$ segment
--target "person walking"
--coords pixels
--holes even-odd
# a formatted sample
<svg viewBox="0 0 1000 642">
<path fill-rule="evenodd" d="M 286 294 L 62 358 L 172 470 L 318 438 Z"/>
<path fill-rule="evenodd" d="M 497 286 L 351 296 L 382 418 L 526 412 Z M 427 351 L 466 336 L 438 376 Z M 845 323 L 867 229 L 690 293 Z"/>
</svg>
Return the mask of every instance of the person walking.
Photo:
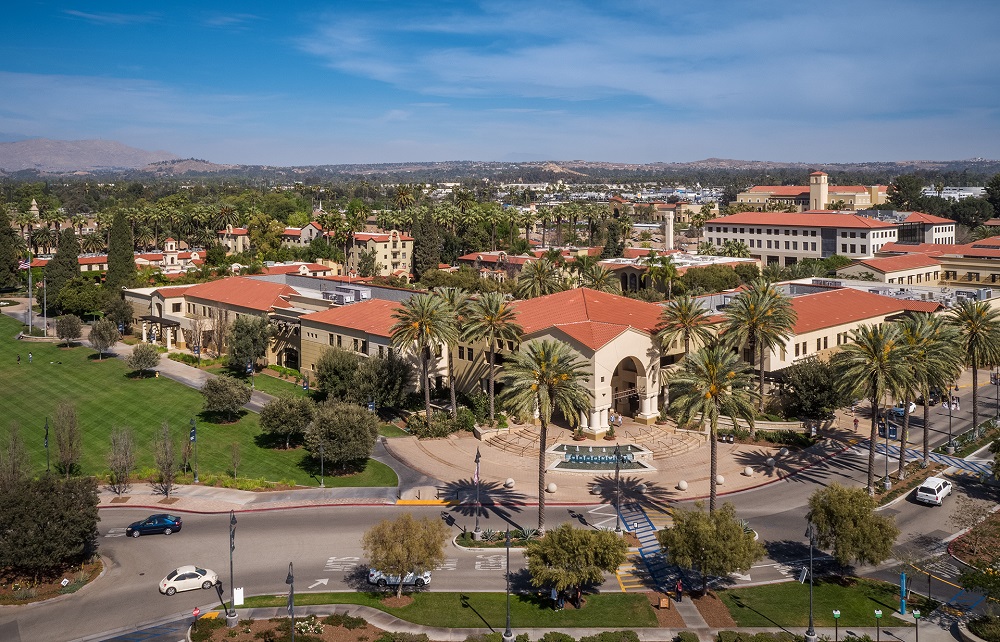
<svg viewBox="0 0 1000 642">
<path fill-rule="evenodd" d="M 682 602 L 683 596 L 683 587 L 682 580 L 678 579 L 676 586 L 676 599 L 677 603 Z"/>
<path fill-rule="evenodd" d="M 29 351 L 28 356 L 29 364 L 31 364 L 33 360 L 33 356 L 32 352 Z"/>
</svg>

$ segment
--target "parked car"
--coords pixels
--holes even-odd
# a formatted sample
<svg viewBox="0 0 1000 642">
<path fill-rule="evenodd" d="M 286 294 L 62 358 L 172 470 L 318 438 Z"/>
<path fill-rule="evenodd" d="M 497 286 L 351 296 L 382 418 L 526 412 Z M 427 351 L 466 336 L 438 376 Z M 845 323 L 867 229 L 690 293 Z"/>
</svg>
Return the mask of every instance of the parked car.
<svg viewBox="0 0 1000 642">
<path fill-rule="evenodd" d="M 178 516 L 166 514 L 153 514 L 145 519 L 131 523 L 126 529 L 126 536 L 136 537 L 147 534 L 162 533 L 166 535 L 180 531 L 182 527 L 182 518 Z"/>
<path fill-rule="evenodd" d="M 889 413 L 897 417 L 903 417 L 908 406 L 909 413 L 912 414 L 916 411 L 916 404 L 911 401 L 909 402 L 901 402 L 889 409 Z"/>
<path fill-rule="evenodd" d="M 387 585 L 397 585 L 401 582 L 399 576 L 394 576 L 388 575 L 376 569 L 370 568 L 368 576 L 368 582 L 383 587 Z M 424 586 L 430 583 L 431 579 L 431 571 L 426 571 L 418 575 L 412 572 L 403 577 L 402 584 L 420 587 Z"/>
<path fill-rule="evenodd" d="M 937 477 L 929 477 L 918 487 L 915 496 L 916 501 L 938 506 L 942 505 L 944 498 L 951 494 L 953 490 L 953 486 L 950 481 Z"/>
<path fill-rule="evenodd" d="M 942 393 L 939 389 L 935 388 L 931 388 L 929 392 L 927 403 L 927 405 L 932 406 L 937 405 L 941 401 Z M 919 405 L 925 405 L 925 402 L 923 394 L 916 399 L 916 403 Z"/>
<path fill-rule="evenodd" d="M 200 589 L 210 589 L 219 581 L 217 573 L 209 569 L 200 568 L 192 565 L 185 565 L 175 569 L 159 582 L 159 591 L 163 594 L 171 596 L 178 592 Z"/>
</svg>

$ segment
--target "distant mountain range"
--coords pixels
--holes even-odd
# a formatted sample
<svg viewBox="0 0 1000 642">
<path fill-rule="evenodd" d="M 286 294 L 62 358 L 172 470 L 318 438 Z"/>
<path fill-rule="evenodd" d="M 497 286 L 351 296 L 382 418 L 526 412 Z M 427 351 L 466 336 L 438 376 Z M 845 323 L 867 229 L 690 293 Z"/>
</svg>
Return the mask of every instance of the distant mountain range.
<svg viewBox="0 0 1000 642">
<path fill-rule="evenodd" d="M 57 176 L 110 175 L 132 180 L 168 177 L 197 177 L 220 176 L 274 182 L 320 182 L 334 180 L 368 180 L 388 182 L 447 182 L 472 178 L 501 182 L 611 182 L 635 180 L 657 180 L 662 177 L 695 176 L 716 184 L 721 177 L 743 175 L 776 182 L 802 180 L 806 173 L 817 170 L 886 181 L 900 174 L 914 172 L 937 175 L 969 173 L 984 176 L 1000 172 L 1000 161 L 979 158 L 947 161 L 920 160 L 847 163 L 811 163 L 713 158 L 681 163 L 662 162 L 641 164 L 578 160 L 556 161 L 460 161 L 350 164 L 285 167 L 261 165 L 228 165 L 190 158 L 183 159 L 170 152 L 140 150 L 115 141 L 97 140 L 66 141 L 33 138 L 0 143 L 0 175 L 26 180 Z M 14 138 L 8 134 L 0 134 L 0 140 Z"/>
<path fill-rule="evenodd" d="M 7 172 L 17 172 L 23 170 L 37 170 L 41 172 L 63 173 L 81 171 L 85 172 L 130 169 L 136 169 L 159 161 L 179 159 L 176 155 L 163 151 L 148 151 L 130 147 L 116 141 L 96 140 L 63 141 L 40 138 L 33 138 L 12 142 L 0 142 L 0 170 Z"/>
</svg>

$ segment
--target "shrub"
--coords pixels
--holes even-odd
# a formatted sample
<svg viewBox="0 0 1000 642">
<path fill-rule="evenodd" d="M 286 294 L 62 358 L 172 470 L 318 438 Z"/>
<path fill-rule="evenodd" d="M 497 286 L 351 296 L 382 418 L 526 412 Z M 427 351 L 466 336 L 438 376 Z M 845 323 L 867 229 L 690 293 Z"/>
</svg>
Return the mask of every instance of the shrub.
<svg viewBox="0 0 1000 642">
<path fill-rule="evenodd" d="M 699 642 L 699 636 L 693 632 L 689 631 L 681 631 L 676 638 L 676 642 Z"/>
<path fill-rule="evenodd" d="M 332 614 L 324 619 L 322 623 L 333 626 L 339 626 L 349 630 L 361 628 L 367 625 L 367 622 L 364 618 L 351 616 L 347 614 Z"/>
<path fill-rule="evenodd" d="M 224 618 L 215 618 L 211 619 L 199 619 L 195 621 L 190 630 L 190 638 L 192 642 L 206 642 L 210 640 L 214 631 L 224 628 L 226 623 Z"/>
<path fill-rule="evenodd" d="M 575 642 L 575 638 L 563 632 L 552 631 L 545 634 L 539 639 L 539 642 Z"/>
<path fill-rule="evenodd" d="M 718 634 L 718 642 L 790 642 L 803 639 L 786 632 L 780 632 L 776 633 L 770 632 L 751 633 L 747 632 L 731 631 L 720 631 Z"/>
<path fill-rule="evenodd" d="M 814 440 L 809 434 L 792 430 L 778 430 L 774 431 L 757 431 L 757 439 L 771 443 L 795 447 L 804 448 L 811 446 Z"/>
<path fill-rule="evenodd" d="M 986 616 L 969 620 L 968 627 L 971 632 L 988 642 L 996 642 L 1000 641 L 1000 618 L 993 616 Z"/>
<path fill-rule="evenodd" d="M 456 429 L 459 430 L 469 432 L 473 432 L 476 424 L 476 417 L 474 412 L 470 408 L 462 407 L 457 410 L 457 415 L 454 421 Z"/>
<path fill-rule="evenodd" d="M 492 633 L 480 634 L 474 634 L 467 637 L 465 642 L 502 642 L 502 634 L 499 632 L 490 632 Z M 515 642 L 529 642 L 529 637 L 527 633 L 520 633 L 515 638 Z M 573 638 L 567 635 L 566 637 L 568 642 L 572 642 Z"/>
<path fill-rule="evenodd" d="M 636 632 L 631 630 L 625 630 L 623 631 L 607 631 L 591 636 L 587 636 L 580 638 L 579 642 L 640 642 Z"/>
<path fill-rule="evenodd" d="M 422 438 L 445 437 L 455 431 L 455 425 L 445 413 L 441 412 L 433 413 L 430 425 L 428 427 L 424 413 L 414 413 L 407 421 L 407 431 Z"/>
<path fill-rule="evenodd" d="M 429 642 L 429 637 L 425 634 L 416 634 L 400 632 L 383 632 L 381 636 L 375 642 Z"/>
</svg>

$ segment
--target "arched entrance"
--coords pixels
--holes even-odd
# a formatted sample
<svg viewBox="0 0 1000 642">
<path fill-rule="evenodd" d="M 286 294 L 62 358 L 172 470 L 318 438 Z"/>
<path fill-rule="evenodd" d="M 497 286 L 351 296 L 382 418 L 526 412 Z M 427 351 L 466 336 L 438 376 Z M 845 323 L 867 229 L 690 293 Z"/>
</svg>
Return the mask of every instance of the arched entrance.
<svg viewBox="0 0 1000 642">
<path fill-rule="evenodd" d="M 612 408 L 616 413 L 635 418 L 640 409 L 640 399 L 646 397 L 646 375 L 644 366 L 639 360 L 633 357 L 624 357 L 615 368 L 611 379 L 612 397 Z"/>
</svg>

